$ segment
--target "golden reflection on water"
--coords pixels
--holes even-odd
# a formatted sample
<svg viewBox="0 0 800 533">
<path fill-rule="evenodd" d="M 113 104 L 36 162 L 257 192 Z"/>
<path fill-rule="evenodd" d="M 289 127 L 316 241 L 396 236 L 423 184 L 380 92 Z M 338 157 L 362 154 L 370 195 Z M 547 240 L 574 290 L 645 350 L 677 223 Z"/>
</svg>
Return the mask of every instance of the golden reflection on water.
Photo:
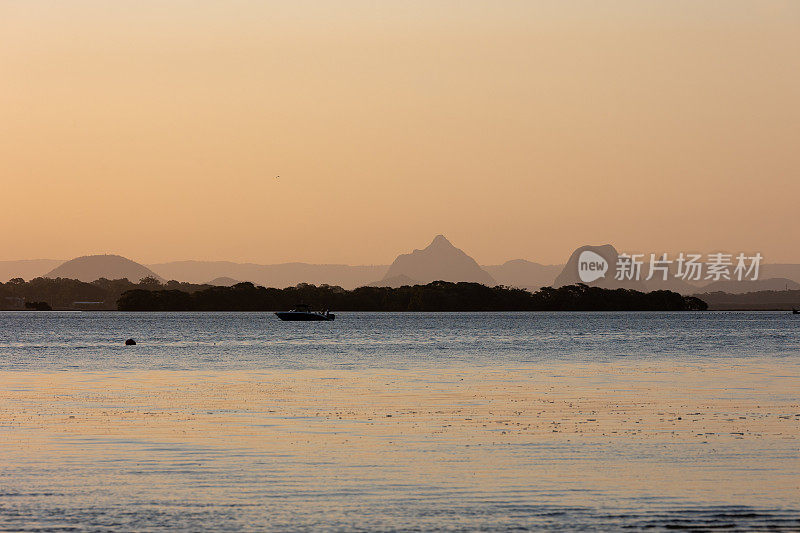
<svg viewBox="0 0 800 533">
<path fill-rule="evenodd" d="M 676 504 L 759 506 L 772 509 L 792 509 L 800 495 L 800 402 L 797 398 L 798 368 L 787 363 L 717 363 L 677 364 L 672 363 L 548 364 L 494 368 L 403 370 L 332 370 L 197 372 L 188 371 L 0 373 L 0 473 L 7 490 L 36 495 L 56 484 L 63 495 L 96 486 L 121 501 L 139 501 L 144 494 L 168 508 L 171 495 L 213 506 L 228 502 L 259 508 L 268 483 L 287 498 L 284 505 L 270 504 L 271 516 L 291 517 L 302 502 L 315 502 L 316 512 L 334 516 L 344 506 L 406 495 L 410 499 L 426 493 L 431 505 L 463 500 L 526 502 L 595 507 L 647 507 L 649 499 Z M 187 491 L 186 480 L 197 483 L 198 490 Z M 30 506 L 40 505 L 42 497 L 32 497 Z M 266 524 L 255 512 L 252 524 Z"/>
</svg>

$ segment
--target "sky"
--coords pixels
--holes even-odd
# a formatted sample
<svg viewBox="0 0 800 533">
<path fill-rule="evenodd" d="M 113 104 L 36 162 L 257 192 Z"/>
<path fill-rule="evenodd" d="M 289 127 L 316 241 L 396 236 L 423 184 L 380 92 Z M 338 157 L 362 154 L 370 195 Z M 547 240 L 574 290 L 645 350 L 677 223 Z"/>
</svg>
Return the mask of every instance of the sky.
<svg viewBox="0 0 800 533">
<path fill-rule="evenodd" d="M 609 243 L 626 252 L 761 252 L 767 262 L 800 262 L 800 1 L 716 1 L 309 1 L 0 0 L 0 260 L 71 257 L 114 252 L 144 263 L 186 259 L 279 262 L 384 264 L 442 234 L 485 265 L 517 258 L 562 264 L 579 245 Z"/>
</svg>

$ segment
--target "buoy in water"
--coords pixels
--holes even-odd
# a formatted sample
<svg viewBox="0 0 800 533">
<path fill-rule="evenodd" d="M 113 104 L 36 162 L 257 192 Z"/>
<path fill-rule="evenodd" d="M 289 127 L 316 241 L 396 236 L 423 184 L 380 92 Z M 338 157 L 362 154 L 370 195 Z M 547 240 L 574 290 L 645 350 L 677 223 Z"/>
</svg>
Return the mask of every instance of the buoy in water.
<svg viewBox="0 0 800 533">
<path fill-rule="evenodd" d="M 125 341 L 125 345 L 129 346 L 132 345 L 136 345 L 136 341 L 130 338 Z"/>
</svg>

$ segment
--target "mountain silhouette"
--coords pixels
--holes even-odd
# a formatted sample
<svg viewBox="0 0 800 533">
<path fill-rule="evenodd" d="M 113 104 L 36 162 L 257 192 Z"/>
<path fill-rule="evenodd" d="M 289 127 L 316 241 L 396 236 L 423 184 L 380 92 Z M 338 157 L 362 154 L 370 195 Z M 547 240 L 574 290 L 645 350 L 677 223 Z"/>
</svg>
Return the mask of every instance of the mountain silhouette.
<svg viewBox="0 0 800 533">
<path fill-rule="evenodd" d="M 126 278 L 134 283 L 145 277 L 152 277 L 164 282 L 161 277 L 147 267 L 119 255 L 94 255 L 75 258 L 63 263 L 43 276 L 49 278 L 64 278 L 75 279 L 85 282 L 91 282 L 101 278 L 111 279 L 109 280 Z"/>
<path fill-rule="evenodd" d="M 37 277 L 41 277 L 51 270 L 64 262 L 65 260 L 37 259 L 31 260 L 22 260 L 0 261 L 0 282 L 5 282 L 13 278 L 22 278 L 26 280 L 30 280 Z"/>
<path fill-rule="evenodd" d="M 701 293 L 695 296 L 707 302 L 710 310 L 780 310 L 789 311 L 798 307 L 800 300 L 800 290 L 792 290 L 790 284 L 790 290 L 762 290 L 751 292 L 733 294 L 725 292 L 707 292 Z"/>
<path fill-rule="evenodd" d="M 240 281 L 230 277 L 221 276 L 223 277 L 218 277 L 214 279 L 207 282 L 206 285 L 219 286 L 223 286 L 227 287 L 235 285 L 241 282 Z"/>
<path fill-rule="evenodd" d="M 553 286 L 557 288 L 562 286 L 583 283 L 590 286 L 613 289 L 620 288 L 632 289 L 642 291 L 646 290 L 642 281 L 630 280 L 619 281 L 615 279 L 618 256 L 617 250 L 610 244 L 599 246 L 583 246 L 574 251 L 562 271 L 555 280 Z M 605 259 L 608 266 L 605 276 L 590 282 L 585 282 L 581 280 L 578 271 L 578 266 L 580 255 L 585 251 L 591 251 Z M 642 273 L 646 274 L 646 266 L 642 265 Z"/>
<path fill-rule="evenodd" d="M 534 290 L 550 285 L 557 287 L 581 282 L 577 270 L 578 257 L 583 250 L 592 250 L 602 256 L 608 254 L 609 270 L 604 278 L 588 284 L 608 288 L 627 287 L 639 290 L 671 290 L 685 295 L 703 292 L 723 291 L 733 293 L 770 289 L 781 290 L 794 287 L 793 282 L 800 283 L 800 264 L 761 264 L 759 279 L 767 284 L 754 285 L 743 282 L 712 284 L 705 279 L 685 281 L 674 277 L 676 264 L 670 265 L 667 281 L 656 277 L 649 281 L 645 279 L 649 268 L 646 257 L 642 258 L 642 281 L 638 283 L 620 283 L 614 280 L 617 252 L 612 245 L 581 247 L 572 254 L 568 265 L 546 265 L 522 259 L 514 259 L 499 265 L 479 265 L 442 236 L 437 236 L 428 248 L 400 256 L 391 267 L 387 265 L 362 265 L 291 263 L 273 264 L 238 263 L 227 261 L 179 261 L 142 265 L 118 256 L 88 256 L 70 261 L 42 259 L 0 261 L 0 283 L 15 278 L 32 279 L 38 277 L 79 277 L 90 282 L 100 277 L 113 278 L 125 277 L 134 282 L 146 276 L 197 284 L 228 284 L 232 280 L 245 280 L 269 287 L 283 288 L 303 283 L 336 285 L 349 289 L 367 285 L 398 287 L 404 285 L 425 284 L 425 279 L 436 281 L 438 277 L 447 280 L 470 279 L 493 285 L 497 284 Z M 460 268 L 451 268 L 451 263 L 458 264 Z"/>
<path fill-rule="evenodd" d="M 800 284 L 790 279 L 784 278 L 768 278 L 770 279 L 748 280 L 722 280 L 716 281 L 695 289 L 694 293 L 703 293 L 722 292 L 730 294 L 741 294 L 753 292 L 768 291 L 775 291 L 796 290 L 800 289 Z"/>
<path fill-rule="evenodd" d="M 800 289 L 800 284 L 789 277 L 796 273 L 800 276 L 800 269 L 795 265 L 787 264 L 762 266 L 759 280 L 722 280 L 710 283 L 707 279 L 693 280 L 686 280 L 676 277 L 678 264 L 673 260 L 668 266 L 667 280 L 662 279 L 661 273 L 657 273 L 650 281 L 646 279 L 650 271 L 649 254 L 645 254 L 642 258 L 640 281 L 632 280 L 619 281 L 615 279 L 618 252 L 611 244 L 602 246 L 584 246 L 573 252 L 567 264 L 556 279 L 554 286 L 558 287 L 582 282 L 578 273 L 578 259 L 581 253 L 587 250 L 592 251 L 604 258 L 608 263 L 609 268 L 604 277 L 585 284 L 605 288 L 625 288 L 646 291 L 667 290 L 687 295 L 722 292 L 730 294 L 740 294 L 761 291 L 780 291 Z M 787 273 L 789 276 L 765 276 L 776 272 Z M 708 268 L 708 264 L 702 264 L 703 273 Z"/>
<path fill-rule="evenodd" d="M 545 265 L 521 259 L 517 259 L 507 261 L 501 265 L 481 266 L 488 273 L 500 284 L 507 286 L 525 288 L 537 290 L 544 286 L 551 286 L 564 265 Z"/>
<path fill-rule="evenodd" d="M 700 286 L 674 277 L 676 267 L 672 266 L 669 270 L 668 280 L 663 280 L 662 277 L 655 276 L 650 280 L 644 280 L 645 291 L 668 290 L 684 295 L 692 295 L 700 290 Z M 649 263 L 645 263 L 642 267 L 642 276 L 646 277 L 649 267 Z"/>
<path fill-rule="evenodd" d="M 639 279 L 618 280 L 615 278 L 617 270 L 618 252 L 611 244 L 600 246 L 582 246 L 573 252 L 563 270 L 555 280 L 554 287 L 583 283 L 592 286 L 611 289 L 623 288 L 647 292 L 661 290 L 668 290 L 684 295 L 690 295 L 699 291 L 702 281 L 690 282 L 675 277 L 677 266 L 674 262 L 667 265 L 668 270 L 667 279 L 663 279 L 663 274 L 656 270 L 652 279 L 647 280 L 650 270 L 649 254 L 637 259 L 641 262 Z M 591 282 L 582 281 L 578 273 L 578 260 L 581 254 L 587 250 L 596 253 L 605 259 L 609 265 L 604 277 Z"/>
<path fill-rule="evenodd" d="M 762 279 L 777 278 L 785 278 L 800 283 L 800 264 L 763 264 L 759 276 Z"/>
<path fill-rule="evenodd" d="M 424 284 L 439 280 L 454 282 L 475 282 L 490 286 L 496 285 L 495 281 L 486 271 L 481 268 L 475 260 L 461 250 L 452 245 L 443 235 L 437 235 L 426 249 L 415 250 L 409 254 L 403 254 L 397 257 L 381 280 L 387 282 L 401 276 L 419 283 Z"/>
<path fill-rule="evenodd" d="M 166 278 L 193 283 L 204 283 L 217 278 L 229 278 L 237 280 L 245 280 L 268 287 L 282 288 L 294 286 L 300 283 L 337 285 L 349 289 L 364 285 L 382 276 L 386 271 L 387 265 L 366 265 L 356 266 L 337 264 L 312 264 L 296 262 L 292 263 L 273 264 L 238 263 L 227 261 L 206 261 L 189 260 L 146 265 Z"/>
</svg>

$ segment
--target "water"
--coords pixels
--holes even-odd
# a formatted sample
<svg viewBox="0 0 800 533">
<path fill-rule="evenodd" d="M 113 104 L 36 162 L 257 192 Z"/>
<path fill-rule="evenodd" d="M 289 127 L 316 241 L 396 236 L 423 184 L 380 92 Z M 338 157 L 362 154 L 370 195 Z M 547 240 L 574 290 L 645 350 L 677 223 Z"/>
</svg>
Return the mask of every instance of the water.
<svg viewBox="0 0 800 533">
<path fill-rule="evenodd" d="M 218 530 L 435 531 L 677 529 L 800 530 L 800 321 L 785 313 L 476 313 L 403 314 L 346 313 L 329 323 L 285 323 L 266 313 L 0 313 L 0 531 Z M 140 344 L 123 346 L 129 336 Z"/>
<path fill-rule="evenodd" d="M 341 314 L 334 322 L 309 324 L 279 321 L 270 313 L 148 313 L 0 312 L 0 370 L 199 370 L 335 368 L 411 368 L 456 365 L 476 366 L 554 361 L 610 361 L 620 357 L 646 359 L 671 357 L 686 360 L 732 357 L 795 357 L 800 355 L 800 321 L 783 312 L 653 313 L 354 313 Z M 140 342 L 134 349 L 124 346 L 124 340 L 131 337 Z"/>
</svg>

